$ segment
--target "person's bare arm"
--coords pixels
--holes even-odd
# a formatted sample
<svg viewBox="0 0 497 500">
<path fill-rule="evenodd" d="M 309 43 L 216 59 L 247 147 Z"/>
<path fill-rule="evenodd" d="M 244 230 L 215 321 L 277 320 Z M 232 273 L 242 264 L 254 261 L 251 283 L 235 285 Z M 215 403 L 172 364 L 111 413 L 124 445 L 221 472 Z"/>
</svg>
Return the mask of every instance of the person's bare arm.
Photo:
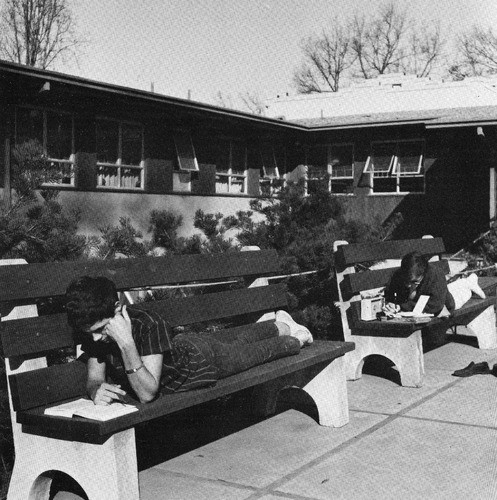
<svg viewBox="0 0 497 500">
<path fill-rule="evenodd" d="M 117 343 L 122 355 L 125 370 L 136 370 L 128 375 L 128 381 L 141 402 L 146 403 L 154 399 L 159 389 L 163 358 L 163 354 L 154 354 L 141 357 L 137 349 L 131 333 L 131 322 L 125 306 L 123 306 L 110 321 L 106 327 L 106 333 Z"/>
<path fill-rule="evenodd" d="M 106 405 L 110 404 L 114 401 L 119 400 L 121 396 L 126 395 L 125 391 L 121 389 L 119 385 L 106 383 L 105 373 L 106 367 L 105 362 L 99 362 L 97 358 L 89 358 L 87 365 L 87 393 L 92 400 L 97 405 Z"/>
</svg>

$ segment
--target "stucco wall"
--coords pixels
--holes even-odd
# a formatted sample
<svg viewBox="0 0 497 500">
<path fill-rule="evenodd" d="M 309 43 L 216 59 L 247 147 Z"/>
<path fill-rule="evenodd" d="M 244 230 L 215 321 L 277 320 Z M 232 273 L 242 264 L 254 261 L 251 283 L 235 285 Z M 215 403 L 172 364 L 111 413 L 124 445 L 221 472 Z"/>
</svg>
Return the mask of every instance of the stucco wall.
<svg viewBox="0 0 497 500">
<path fill-rule="evenodd" d="M 193 221 L 196 210 L 200 208 L 206 213 L 221 213 L 225 216 L 234 214 L 240 210 L 249 210 L 250 198 L 242 197 L 201 196 L 185 195 L 157 195 L 140 193 L 86 192 L 62 191 L 58 199 L 66 209 L 78 208 L 81 212 L 80 233 L 88 235 L 100 235 L 98 228 L 107 225 L 118 226 L 119 218 L 123 216 L 130 217 L 132 225 L 143 233 L 145 237 L 148 233 L 150 211 L 155 210 L 168 210 L 173 211 L 183 216 L 183 224 L 179 232 L 179 236 L 188 236 L 198 231 L 193 227 Z"/>
</svg>

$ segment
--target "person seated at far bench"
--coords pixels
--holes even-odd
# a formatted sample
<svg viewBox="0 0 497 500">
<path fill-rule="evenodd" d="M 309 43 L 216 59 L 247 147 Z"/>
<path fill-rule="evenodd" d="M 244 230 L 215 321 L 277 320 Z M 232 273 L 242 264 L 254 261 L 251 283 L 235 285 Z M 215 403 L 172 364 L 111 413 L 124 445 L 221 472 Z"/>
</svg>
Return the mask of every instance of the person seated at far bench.
<svg viewBox="0 0 497 500">
<path fill-rule="evenodd" d="M 249 325 L 222 330 L 216 333 L 189 334 L 178 334 L 174 336 L 166 320 L 160 314 L 120 305 L 115 284 L 105 277 L 93 277 L 84 276 L 73 281 L 68 287 L 66 293 L 66 307 L 68 322 L 75 334 L 83 334 L 82 348 L 87 358 L 87 393 L 95 404 L 107 405 L 121 399 L 131 391 L 142 403 L 151 402 L 159 393 L 169 393 L 194 389 L 215 384 L 217 380 L 282 357 L 298 354 L 302 347 L 313 342 L 312 336 L 307 328 L 294 322 L 291 316 L 284 311 L 276 311 L 276 321 L 263 321 Z"/>
<path fill-rule="evenodd" d="M 444 274 L 441 270 L 432 264 L 422 255 L 418 252 L 410 252 L 403 257 L 400 268 L 395 272 L 385 290 L 385 312 L 412 311 L 421 295 L 428 295 L 429 299 L 423 312 L 437 316 L 446 316 L 463 306 L 471 297 L 474 292 L 478 297 L 485 298 L 485 294 L 479 286 L 476 274 L 448 283 Z"/>
</svg>

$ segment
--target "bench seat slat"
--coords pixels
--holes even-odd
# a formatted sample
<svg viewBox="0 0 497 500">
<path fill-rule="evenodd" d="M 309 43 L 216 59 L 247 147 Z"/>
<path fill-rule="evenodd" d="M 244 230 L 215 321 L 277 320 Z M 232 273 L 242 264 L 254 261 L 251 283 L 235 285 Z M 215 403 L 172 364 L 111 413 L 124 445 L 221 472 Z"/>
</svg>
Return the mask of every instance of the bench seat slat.
<svg viewBox="0 0 497 500">
<path fill-rule="evenodd" d="M 318 363 L 325 362 L 335 359 L 354 349 L 354 344 L 350 342 L 315 341 L 312 345 L 304 349 L 297 355 L 279 359 L 250 369 L 217 382 L 215 386 L 186 392 L 167 395 L 162 396 L 152 403 L 142 404 L 137 404 L 140 411 L 105 422 L 92 421 L 81 418 L 69 418 L 48 416 L 43 414 L 44 407 L 17 412 L 17 422 L 23 424 L 23 431 L 46 435 L 54 434 L 60 438 L 66 439 L 87 440 L 91 442 L 103 442 L 107 436 L 135 425 L 158 417 L 171 414 L 183 409 L 216 399 L 225 395 L 276 379 L 285 375 L 314 366 Z"/>
<path fill-rule="evenodd" d="M 338 246 L 335 256 L 335 265 L 341 269 L 345 268 L 358 263 L 373 261 L 381 261 L 387 259 L 400 259 L 406 254 L 415 250 L 419 251 L 424 255 L 435 255 L 445 253 L 445 247 L 442 238 L 427 238 L 425 239 L 397 240 L 386 241 L 373 244 L 369 243 Z"/>
<path fill-rule="evenodd" d="M 284 284 L 271 285 L 206 294 L 192 297 L 140 303 L 133 307 L 158 311 L 167 318 L 171 326 L 188 325 L 198 322 L 225 319 L 238 315 L 254 313 L 283 308 L 287 306 Z M 68 325 L 65 313 L 55 315 L 8 321 L 0 323 L 0 337 L 5 357 L 24 356 L 74 345 L 74 340 Z"/>
<path fill-rule="evenodd" d="M 131 259 L 101 260 L 92 260 L 69 262 L 45 263 L 35 263 L 27 265 L 0 266 L 0 302 L 31 299 L 63 295 L 69 283 L 75 278 L 85 275 L 95 276 L 100 275 L 106 276 L 114 281 L 119 290 L 150 286 L 220 280 L 232 277 L 268 275 L 279 272 L 279 261 L 275 250 L 253 252 L 231 252 L 219 254 L 185 255 L 171 255 L 166 258 L 156 257 L 147 257 Z"/>
</svg>

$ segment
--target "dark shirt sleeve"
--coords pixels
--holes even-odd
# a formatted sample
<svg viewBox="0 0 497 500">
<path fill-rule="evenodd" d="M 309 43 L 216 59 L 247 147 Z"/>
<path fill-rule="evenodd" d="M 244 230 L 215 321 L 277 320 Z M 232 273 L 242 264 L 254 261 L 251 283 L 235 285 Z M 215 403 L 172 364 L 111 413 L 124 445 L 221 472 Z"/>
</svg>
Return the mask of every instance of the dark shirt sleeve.
<svg viewBox="0 0 497 500">
<path fill-rule="evenodd" d="M 446 304 L 449 295 L 446 279 L 444 273 L 438 268 L 432 265 L 429 265 L 428 270 L 418 288 L 416 294 L 414 301 L 414 306 L 420 295 L 427 295 L 430 297 L 425 307 L 423 312 L 431 314 L 438 315 Z"/>
<path fill-rule="evenodd" d="M 407 307 L 408 295 L 408 288 L 406 287 L 400 270 L 396 270 L 392 276 L 390 281 L 385 290 L 385 301 L 388 302 L 400 305 L 402 310 L 409 310 L 403 307 Z"/>
</svg>

